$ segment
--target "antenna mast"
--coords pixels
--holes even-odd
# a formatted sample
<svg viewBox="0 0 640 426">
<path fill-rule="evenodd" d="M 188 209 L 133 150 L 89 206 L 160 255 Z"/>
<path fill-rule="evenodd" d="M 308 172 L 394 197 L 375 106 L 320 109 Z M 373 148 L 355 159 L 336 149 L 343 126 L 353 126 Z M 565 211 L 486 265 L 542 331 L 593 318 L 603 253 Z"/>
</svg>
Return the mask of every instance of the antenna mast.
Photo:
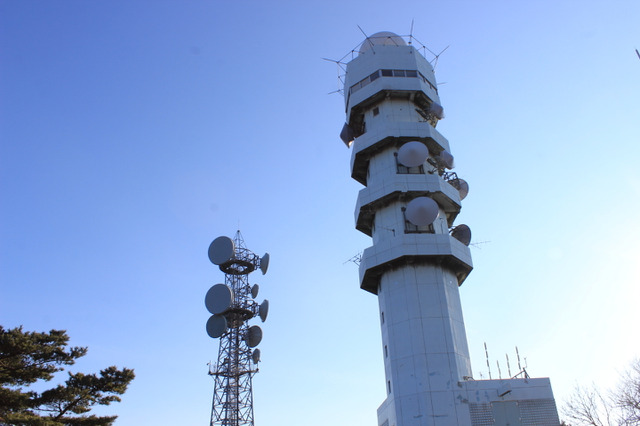
<svg viewBox="0 0 640 426">
<path fill-rule="evenodd" d="M 251 287 L 248 280 L 248 274 L 259 268 L 264 275 L 268 269 L 269 257 L 268 253 L 260 258 L 246 248 L 239 230 L 232 241 L 229 237 L 218 237 L 211 244 L 208 251 L 209 259 L 225 273 L 225 284 L 215 284 L 206 294 L 205 305 L 211 314 L 206 327 L 208 335 L 213 338 L 220 338 L 220 343 L 217 363 L 209 366 L 209 373 L 214 379 L 214 391 L 210 426 L 254 426 L 252 383 L 252 376 L 258 372 L 257 364 L 260 360 L 260 350 L 256 348 L 262 338 L 262 330 L 258 325 L 249 326 L 248 321 L 258 315 L 264 323 L 268 313 L 268 299 L 259 304 L 254 301 L 258 293 L 258 285 Z"/>
</svg>

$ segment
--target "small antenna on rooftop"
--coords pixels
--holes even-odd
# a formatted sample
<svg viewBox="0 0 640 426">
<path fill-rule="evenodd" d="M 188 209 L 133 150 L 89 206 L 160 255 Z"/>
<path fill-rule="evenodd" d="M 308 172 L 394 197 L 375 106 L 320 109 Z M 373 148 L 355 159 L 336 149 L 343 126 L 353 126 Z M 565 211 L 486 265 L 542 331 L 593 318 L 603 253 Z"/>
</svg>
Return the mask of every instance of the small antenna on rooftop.
<svg viewBox="0 0 640 426">
<path fill-rule="evenodd" d="M 347 64 L 341 61 L 343 60 L 336 60 L 322 57 L 321 59 L 325 60 L 326 61 L 335 63 L 342 68 L 342 70 L 346 72 L 346 70 L 343 66 Z"/>
<path fill-rule="evenodd" d="M 469 245 L 479 249 L 481 249 L 480 245 L 482 244 L 486 244 L 492 242 L 490 241 L 481 241 L 479 242 L 474 242 L 469 244 Z"/>
<path fill-rule="evenodd" d="M 496 362 L 498 370 L 499 375 L 499 379 L 502 379 L 501 375 L 501 371 L 500 367 L 499 362 L 497 359 Z"/>
<path fill-rule="evenodd" d="M 522 371 L 522 369 L 520 361 L 520 357 L 517 345 L 515 348 L 517 357 L 518 365 L 519 372 L 520 371 Z"/>
<path fill-rule="evenodd" d="M 640 53 L 636 48 L 635 51 L 639 59 L 640 59 Z"/>
<path fill-rule="evenodd" d="M 511 377 L 512 377 L 511 371 L 510 368 L 510 364 L 508 354 L 505 354 L 506 358 L 507 365 L 508 371 L 508 376 Z"/>
<path fill-rule="evenodd" d="M 358 253 L 350 258 L 344 262 L 342 263 L 345 264 L 348 262 L 352 262 L 357 265 L 359 266 L 362 258 L 362 252 L 358 252 Z"/>
<path fill-rule="evenodd" d="M 411 24 L 409 38 L 408 44 L 410 45 L 412 44 L 413 32 L 414 23 L 414 19 L 412 19 Z"/>
<path fill-rule="evenodd" d="M 439 54 L 434 54 L 435 58 L 432 62 L 434 62 L 433 65 L 434 71 L 437 66 L 440 55 L 446 51 L 450 46 L 449 44 L 448 46 L 443 49 Z M 443 82 L 442 84 L 444 84 Z"/>
<path fill-rule="evenodd" d="M 344 82 L 342 78 L 343 74 L 339 73 L 341 69 L 343 73 L 346 73 L 345 63 L 340 60 L 336 60 L 322 57 L 321 60 L 322 59 L 326 61 L 335 63 L 337 65 L 338 73 L 339 88 L 338 89 L 328 93 L 328 94 L 339 93 L 343 95 L 344 97 L 344 91 L 340 86 L 340 85 L 344 86 Z"/>
<path fill-rule="evenodd" d="M 486 342 L 484 342 L 485 353 L 486 357 L 486 362 L 488 370 L 489 377 L 490 381 L 492 379 L 491 374 L 489 359 L 488 351 Z"/>
</svg>

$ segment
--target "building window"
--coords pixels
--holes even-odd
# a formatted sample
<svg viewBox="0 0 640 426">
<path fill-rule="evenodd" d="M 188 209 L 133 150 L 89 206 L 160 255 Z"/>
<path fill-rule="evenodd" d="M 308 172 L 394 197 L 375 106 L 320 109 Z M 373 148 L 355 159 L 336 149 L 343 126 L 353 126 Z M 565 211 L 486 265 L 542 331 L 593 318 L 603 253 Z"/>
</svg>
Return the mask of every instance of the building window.
<svg viewBox="0 0 640 426">
<path fill-rule="evenodd" d="M 427 233 L 434 234 L 435 230 L 432 223 L 428 225 L 423 226 L 419 226 L 414 224 L 407 219 L 405 214 L 406 208 L 402 206 L 402 210 L 405 226 L 405 234 L 412 233 Z"/>
<path fill-rule="evenodd" d="M 397 158 L 398 154 L 395 151 L 394 155 L 396 163 L 397 173 L 398 174 L 425 174 L 423 165 L 418 166 L 414 167 L 409 167 L 405 166 L 400 163 L 399 162 Z"/>
<path fill-rule="evenodd" d="M 384 350 L 385 358 L 388 358 L 388 349 L 386 344 L 384 347 Z"/>
<path fill-rule="evenodd" d="M 354 93 L 380 77 L 401 77 L 420 78 L 434 90 L 437 92 L 437 88 L 423 75 L 416 70 L 402 70 L 382 69 L 376 71 L 350 87 L 349 94 Z"/>
<path fill-rule="evenodd" d="M 388 394 L 391 394 L 391 385 L 389 380 L 388 383 Z"/>
<path fill-rule="evenodd" d="M 419 73 L 418 73 L 420 78 L 427 84 L 429 85 L 429 87 L 437 93 L 438 92 L 437 87 L 430 82 L 423 74 Z"/>
<path fill-rule="evenodd" d="M 379 109 L 380 108 L 376 107 L 374 109 L 373 107 L 372 113 L 373 111 L 373 116 L 375 116 L 379 115 Z"/>
<path fill-rule="evenodd" d="M 381 322 L 383 325 L 385 321 L 384 318 L 384 312 L 381 312 Z"/>
</svg>

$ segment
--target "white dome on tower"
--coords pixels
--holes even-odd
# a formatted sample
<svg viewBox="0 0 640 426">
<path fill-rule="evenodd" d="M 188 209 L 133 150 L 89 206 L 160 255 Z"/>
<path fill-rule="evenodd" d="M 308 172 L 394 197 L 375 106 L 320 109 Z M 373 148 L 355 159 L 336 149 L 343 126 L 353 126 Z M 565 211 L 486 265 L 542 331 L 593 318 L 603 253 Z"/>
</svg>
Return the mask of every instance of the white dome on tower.
<svg viewBox="0 0 640 426">
<path fill-rule="evenodd" d="M 365 53 L 372 49 L 373 46 L 380 45 L 385 45 L 406 46 L 406 43 L 401 37 L 394 33 L 386 31 L 382 31 L 374 34 L 370 36 L 362 43 L 360 47 L 359 54 Z"/>
</svg>

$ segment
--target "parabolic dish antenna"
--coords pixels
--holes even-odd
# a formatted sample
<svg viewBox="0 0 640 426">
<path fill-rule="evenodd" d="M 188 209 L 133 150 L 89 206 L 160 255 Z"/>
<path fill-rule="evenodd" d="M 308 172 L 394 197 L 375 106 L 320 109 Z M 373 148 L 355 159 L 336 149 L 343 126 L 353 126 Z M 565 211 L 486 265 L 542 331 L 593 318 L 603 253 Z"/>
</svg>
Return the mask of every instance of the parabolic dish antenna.
<svg viewBox="0 0 640 426">
<path fill-rule="evenodd" d="M 234 297 L 232 289 L 224 284 L 216 284 L 210 288 L 205 297 L 205 305 L 208 311 L 213 314 L 220 314 L 226 311 L 232 304 Z"/>
<path fill-rule="evenodd" d="M 469 187 L 468 183 L 464 180 L 459 178 L 452 179 L 452 180 L 448 182 L 455 188 L 459 191 L 460 200 L 463 200 L 467 196 L 469 191 Z"/>
<path fill-rule="evenodd" d="M 443 167 L 449 169 L 453 169 L 454 167 L 454 158 L 451 153 L 445 150 L 443 150 L 439 155 L 435 157 L 436 162 Z"/>
<path fill-rule="evenodd" d="M 256 348 L 257 349 L 254 349 L 251 356 L 254 363 L 257 364 L 260 360 L 260 356 L 261 354 L 260 349 Z"/>
<path fill-rule="evenodd" d="M 208 251 L 208 256 L 210 260 L 213 264 L 220 265 L 226 262 L 234 256 L 235 248 L 233 240 L 229 238 L 224 236 L 220 236 L 213 241 L 210 245 Z"/>
<path fill-rule="evenodd" d="M 251 295 L 254 300 L 257 296 L 259 292 L 259 286 L 260 285 L 256 284 L 254 285 L 253 285 L 250 291 L 251 291 Z"/>
<path fill-rule="evenodd" d="M 461 224 L 452 229 L 451 236 L 467 246 L 470 244 L 471 238 L 471 231 L 469 227 L 465 224 Z"/>
<path fill-rule="evenodd" d="M 263 275 L 265 275 L 268 269 L 269 263 L 270 258 L 269 253 L 265 253 L 265 254 L 260 260 L 260 271 L 261 269 Z"/>
<path fill-rule="evenodd" d="M 439 211 L 439 206 L 434 200 L 428 197 L 417 197 L 409 202 L 406 208 L 405 214 L 407 219 L 416 226 L 425 226 L 431 224 L 437 218 Z"/>
<path fill-rule="evenodd" d="M 429 112 L 436 116 L 439 120 L 443 119 L 444 118 L 444 114 L 443 107 L 439 104 L 434 102 L 430 105 L 429 110 Z"/>
<path fill-rule="evenodd" d="M 224 316 L 216 315 L 212 315 L 209 319 L 206 324 L 206 330 L 208 335 L 212 338 L 218 338 L 222 336 L 226 332 L 228 328 L 226 319 Z"/>
<path fill-rule="evenodd" d="M 269 307 L 269 301 L 266 299 L 260 304 L 259 309 L 259 316 L 263 323 L 264 322 L 265 322 L 268 315 Z"/>
<path fill-rule="evenodd" d="M 415 167 L 419 166 L 425 162 L 429 155 L 429 151 L 427 147 L 422 143 L 417 141 L 412 141 L 406 143 L 399 148 L 398 153 L 398 161 L 403 165 L 407 167 Z"/>
<path fill-rule="evenodd" d="M 248 346 L 252 348 L 256 346 L 261 342 L 262 338 L 262 331 L 260 327 L 256 325 L 249 327 L 246 335 L 245 340 Z"/>
</svg>

